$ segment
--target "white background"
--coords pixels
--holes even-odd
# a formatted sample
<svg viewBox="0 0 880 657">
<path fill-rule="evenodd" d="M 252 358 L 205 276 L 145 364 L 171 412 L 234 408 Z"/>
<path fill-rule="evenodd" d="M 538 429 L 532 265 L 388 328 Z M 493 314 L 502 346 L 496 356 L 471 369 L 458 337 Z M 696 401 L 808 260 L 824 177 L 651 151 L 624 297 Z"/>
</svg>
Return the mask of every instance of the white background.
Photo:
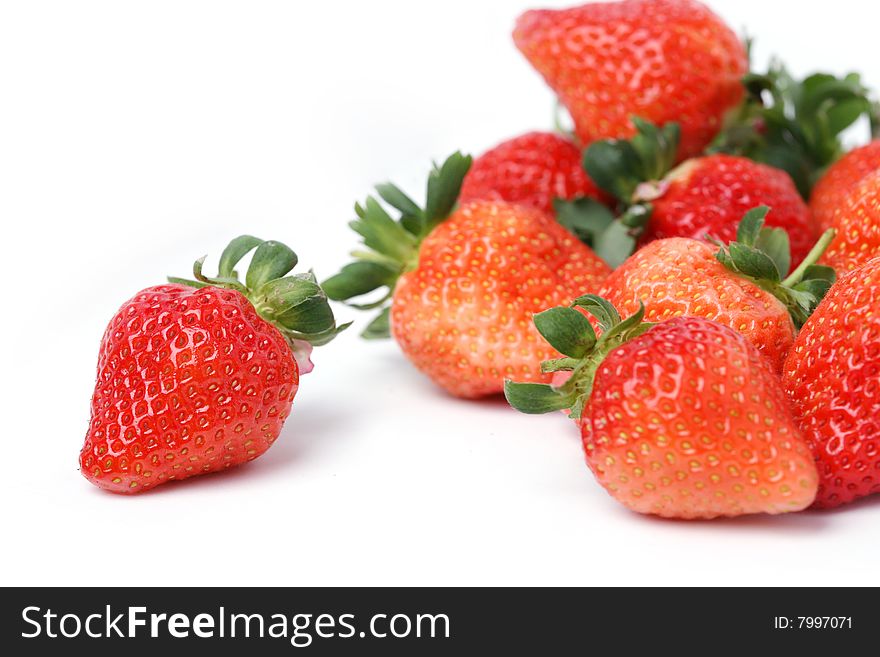
<svg viewBox="0 0 880 657">
<path fill-rule="evenodd" d="M 285 241 L 324 279 L 342 264 L 356 237 L 346 228 L 352 205 L 376 182 L 392 177 L 417 194 L 429 160 L 459 148 L 475 152 L 525 130 L 550 127 L 553 98 L 514 48 L 508 34 L 526 0 L 507 1 L 153 2 L 6 2 L 0 10 L 0 223 L 4 239 L 2 430 L 0 577 L 3 584 L 233 585 L 624 584 L 879 584 L 880 498 L 834 512 L 699 523 L 658 521 L 637 516 L 614 503 L 592 480 L 584 464 L 576 429 L 561 416 L 528 418 L 498 402 L 468 403 L 449 399 L 411 368 L 393 344 L 365 344 L 354 331 L 316 353 L 316 371 L 305 379 L 279 444 L 257 462 L 223 476 L 201 478 L 136 497 L 115 497 L 90 486 L 77 471 L 77 456 L 85 433 L 99 337 L 120 303 L 168 274 L 187 274 L 196 256 L 219 253 L 229 238 L 244 232 Z M 861 69 L 871 84 L 880 86 L 880 60 L 876 56 L 877 8 L 857 0 L 824 3 L 717 0 L 711 4 L 737 29 L 748 25 L 761 63 L 773 52 L 784 55 L 796 71 Z"/>
</svg>

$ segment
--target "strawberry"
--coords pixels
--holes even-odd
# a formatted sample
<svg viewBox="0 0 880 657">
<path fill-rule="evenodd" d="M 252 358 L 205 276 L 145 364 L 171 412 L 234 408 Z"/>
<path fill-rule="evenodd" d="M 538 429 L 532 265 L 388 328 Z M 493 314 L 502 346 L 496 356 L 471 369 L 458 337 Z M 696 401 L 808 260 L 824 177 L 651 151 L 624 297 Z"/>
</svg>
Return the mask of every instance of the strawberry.
<svg viewBox="0 0 880 657">
<path fill-rule="evenodd" d="M 835 228 L 839 235 L 826 254 L 824 262 L 845 272 L 859 267 L 880 254 L 880 139 L 866 146 L 852 151 L 830 168 L 814 189 L 810 205 L 819 224 L 825 228 Z"/>
<path fill-rule="evenodd" d="M 576 300 L 572 307 L 558 307 L 535 316 L 535 323 L 548 342 L 566 357 L 544 364 L 545 371 L 572 371 L 571 378 L 560 388 L 534 383 L 506 383 L 506 396 L 513 407 L 527 413 L 542 413 L 568 408 L 580 429 L 588 465 L 603 488 L 630 510 L 670 518 L 696 519 L 757 513 L 775 514 L 801 510 L 812 504 L 817 488 L 817 473 L 809 451 L 791 415 L 780 383 L 758 351 L 740 334 L 721 324 L 699 317 L 678 317 L 657 325 L 642 322 L 642 309 L 623 322 L 612 305 L 600 297 L 586 296 Z M 589 322 L 576 308 L 583 309 L 597 317 L 603 333 L 598 339 Z"/>
<path fill-rule="evenodd" d="M 594 3 L 563 10 L 531 10 L 519 17 L 513 36 L 517 47 L 556 93 L 573 118 L 578 137 L 585 146 L 600 138 L 626 138 L 634 133 L 629 117 L 634 114 L 655 122 L 680 121 L 682 128 L 681 159 L 699 154 L 721 128 L 724 115 L 741 101 L 744 91 L 740 81 L 748 67 L 745 49 L 735 34 L 704 5 L 693 0 L 625 0 L 621 2 Z"/>
<path fill-rule="evenodd" d="M 550 213 L 554 212 L 555 199 L 572 200 L 585 197 L 601 200 L 603 195 L 587 176 L 581 165 L 582 153 L 573 142 L 560 135 L 552 133 L 532 132 L 507 141 L 491 149 L 475 160 L 464 180 L 459 201 L 465 203 L 474 200 L 497 200 L 526 205 Z"/>
<path fill-rule="evenodd" d="M 880 303 L 880 257 L 845 275 L 830 289 L 825 299 L 802 329 L 785 364 L 783 382 L 798 421 L 817 463 L 820 480 L 815 506 L 823 508 L 832 508 L 880 491 L 880 314 L 876 311 Z"/>
<path fill-rule="evenodd" d="M 653 240 L 671 237 L 702 239 L 708 236 L 726 243 L 735 237 L 737 224 L 746 211 L 761 204 L 772 208 L 766 219 L 768 225 L 786 229 L 791 237 L 792 259 L 795 266 L 804 259 L 818 236 L 818 230 L 809 210 L 789 176 L 782 170 L 760 164 L 746 158 L 719 154 L 693 158 L 672 169 L 679 131 L 675 123 L 660 128 L 639 119 L 634 119 L 638 134 L 630 141 L 617 140 L 596 142 L 586 150 L 584 162 L 588 172 L 600 187 L 618 199 L 620 216 L 615 222 L 612 215 L 600 206 L 587 207 L 582 222 L 598 253 L 612 264 L 618 264 L 633 251 L 636 245 L 643 245 Z"/>
<path fill-rule="evenodd" d="M 736 241 L 718 250 L 706 242 L 684 238 L 669 238 L 652 242 L 624 262 L 606 281 L 600 293 L 623 314 L 634 314 L 644 300 L 647 320 L 660 321 L 679 316 L 696 316 L 716 321 L 740 332 L 770 360 L 774 371 L 781 372 L 783 362 L 794 341 L 796 328 L 805 322 L 834 279 L 834 270 L 814 264 L 833 237 L 833 232 L 824 237 L 809 256 L 790 277 L 786 278 L 790 259 L 787 233 L 783 230 L 763 227 L 768 208 L 758 208 L 748 213 L 740 224 Z"/>
<path fill-rule="evenodd" d="M 660 196 L 651 201 L 653 209 L 648 227 L 642 237 L 642 242 L 669 237 L 689 237 L 700 240 L 707 234 L 723 242 L 734 240 L 739 219 L 751 208 L 761 205 L 770 206 L 770 211 L 766 218 L 767 225 L 786 229 L 791 239 L 792 262 L 797 265 L 806 257 L 818 236 L 814 220 L 790 178 L 784 171 L 740 157 L 719 154 L 692 159 L 670 173 L 663 181 L 667 186 Z"/>
<path fill-rule="evenodd" d="M 581 290 L 596 290 L 609 272 L 607 266 L 587 247 L 544 212 L 525 206 L 490 200 L 469 201 L 455 208 L 456 198 L 471 160 L 456 153 L 429 176 L 426 206 L 422 209 L 393 185 L 378 186 L 380 197 L 402 214 L 396 222 L 372 196 L 356 208 L 359 219 L 352 224 L 370 250 L 357 253 L 360 257 L 323 285 L 332 299 L 347 300 L 385 287 L 385 295 L 367 308 L 383 307 L 381 314 L 368 327 L 364 337 L 375 338 L 392 334 L 408 358 L 431 379 L 454 396 L 473 398 L 502 393 L 504 377 L 516 376 L 526 380 L 546 380 L 539 363 L 553 352 L 541 344 L 531 322 L 532 315 Z"/>
<path fill-rule="evenodd" d="M 221 257 L 219 277 L 209 279 L 202 274 L 203 258 L 194 265 L 195 280 L 169 279 L 173 282 L 145 289 L 124 304 L 109 323 L 100 347 L 96 385 L 91 404 L 91 421 L 80 456 L 81 473 L 93 484 L 115 493 L 139 493 L 167 482 L 223 470 L 251 461 L 265 452 L 279 436 L 299 386 L 299 375 L 310 370 L 310 347 L 326 343 L 339 332 L 324 294 L 311 273 L 288 276 L 298 257 L 284 244 L 243 236 L 231 242 Z M 233 268 L 252 249 L 254 253 L 244 284 L 238 280 Z"/>
</svg>

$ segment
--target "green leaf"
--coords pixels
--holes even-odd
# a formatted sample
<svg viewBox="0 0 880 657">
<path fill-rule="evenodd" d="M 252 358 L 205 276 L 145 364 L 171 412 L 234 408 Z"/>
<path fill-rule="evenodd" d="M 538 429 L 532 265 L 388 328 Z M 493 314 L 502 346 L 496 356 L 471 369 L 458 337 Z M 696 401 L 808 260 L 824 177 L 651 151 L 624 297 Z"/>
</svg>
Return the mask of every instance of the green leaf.
<svg viewBox="0 0 880 657">
<path fill-rule="evenodd" d="M 269 281 L 283 277 L 295 267 L 298 261 L 297 255 L 287 246 L 277 241 L 265 241 L 260 244 L 255 251 L 246 275 L 246 286 L 251 290 L 256 290 Z"/>
<path fill-rule="evenodd" d="M 271 280 L 260 287 L 253 296 L 253 300 L 261 314 L 267 314 L 273 317 L 278 317 L 314 297 L 326 298 L 320 286 L 306 275 L 296 275 Z"/>
<path fill-rule="evenodd" d="M 826 280 L 818 279 L 803 280 L 792 288 L 800 292 L 804 292 L 810 295 L 815 300 L 822 300 L 832 285 L 833 283 Z"/>
<path fill-rule="evenodd" d="M 259 246 L 264 241 L 255 237 L 247 235 L 243 235 L 236 238 L 230 242 L 221 255 L 219 263 L 219 277 L 230 278 L 235 276 L 235 267 L 247 253 Z"/>
<path fill-rule="evenodd" d="M 203 282 L 182 278 L 169 276 L 166 280 L 172 284 L 182 285 L 199 289 L 200 289 L 212 286 L 210 285 L 212 284 Z"/>
<path fill-rule="evenodd" d="M 592 143 L 584 152 L 584 167 L 590 177 L 598 187 L 623 202 L 630 202 L 636 188 L 643 180 L 641 175 L 642 167 L 640 156 L 631 143 L 621 140 L 604 140 Z"/>
<path fill-rule="evenodd" d="M 381 311 L 379 315 L 372 320 L 361 334 L 364 339 L 372 340 L 385 339 L 391 337 L 390 324 L 390 306 Z"/>
<path fill-rule="evenodd" d="M 376 189 L 381 198 L 392 207 L 401 212 L 400 223 L 407 231 L 414 235 L 419 236 L 425 232 L 425 218 L 422 210 L 418 205 L 396 186 L 390 183 L 377 185 Z"/>
<path fill-rule="evenodd" d="M 417 237 L 427 234 L 425 219 L 421 214 L 417 215 L 402 215 L 400 219 L 400 223 L 403 228 L 413 235 Z"/>
<path fill-rule="evenodd" d="M 335 322 L 332 310 L 324 295 L 313 295 L 305 299 L 282 314 L 277 319 L 285 328 L 303 334 L 320 334 L 335 327 Z"/>
<path fill-rule="evenodd" d="M 617 268 L 635 251 L 636 241 L 632 236 L 629 228 L 619 221 L 615 221 L 594 240 L 593 251 L 612 268 Z"/>
<path fill-rule="evenodd" d="M 766 254 L 773 262 L 781 277 L 785 277 L 788 274 L 791 267 L 791 252 L 789 235 L 785 229 L 779 228 L 763 228 L 759 233 L 755 246 L 760 251 Z"/>
<path fill-rule="evenodd" d="M 844 153 L 840 134 L 864 115 L 870 118 L 873 114 L 871 94 L 856 73 L 840 77 L 825 73 L 816 73 L 799 80 L 794 79 L 780 63 L 774 61 L 765 75 L 749 74 L 742 81 L 750 95 L 713 143 L 711 151 L 742 155 L 784 170 L 790 174 L 802 195 L 808 199 L 812 187 L 823 171 Z"/>
<path fill-rule="evenodd" d="M 630 229 L 635 229 L 640 232 L 648 223 L 653 212 L 653 206 L 648 203 L 639 203 L 628 208 L 618 219 L 621 224 Z"/>
<path fill-rule="evenodd" d="M 584 243 L 592 245 L 597 236 L 607 229 L 614 220 L 614 214 L 605 206 L 592 198 L 582 197 L 569 201 L 556 198 L 553 203 L 557 221 Z"/>
<path fill-rule="evenodd" d="M 837 136 L 852 125 L 864 114 L 869 110 L 869 104 L 864 98 L 853 98 L 848 100 L 844 100 L 833 106 L 827 110 L 828 125 L 831 135 Z"/>
<path fill-rule="evenodd" d="M 810 279 L 826 281 L 830 284 L 835 283 L 838 277 L 834 268 L 829 266 L 813 264 L 806 268 L 803 276 L 804 280 Z"/>
<path fill-rule="evenodd" d="M 430 231 L 434 227 L 449 216 L 457 202 L 464 179 L 472 164 L 472 158 L 457 152 L 449 157 L 439 169 L 435 167 L 428 178 L 426 203 L 424 214 L 426 221 L 426 230 Z"/>
<path fill-rule="evenodd" d="M 365 201 L 363 217 L 350 223 L 351 227 L 363 237 L 364 244 L 369 248 L 402 264 L 408 261 L 415 253 L 418 241 L 414 236 L 391 218 L 375 198 L 369 197 Z"/>
<path fill-rule="evenodd" d="M 576 393 L 572 392 L 566 393 L 549 385 L 532 383 L 517 383 L 505 380 L 504 390 L 505 396 L 510 405 L 518 411 L 528 414 L 543 414 L 570 408 L 576 401 Z"/>
<path fill-rule="evenodd" d="M 766 217 L 770 209 L 766 206 L 760 206 L 750 210 L 745 214 L 738 227 L 737 234 L 737 241 L 743 244 L 751 246 L 757 242 L 761 230 L 765 222 Z"/>
<path fill-rule="evenodd" d="M 753 278 L 773 282 L 781 281 L 782 276 L 769 256 L 748 246 L 735 242 L 728 246 L 730 256 L 737 271 Z"/>
<path fill-rule="evenodd" d="M 341 272 L 323 282 L 323 288 L 329 298 L 338 301 L 343 301 L 366 294 L 384 286 L 393 286 L 396 281 L 398 273 L 381 264 L 367 261 L 356 261 L 344 266 Z"/>
<path fill-rule="evenodd" d="M 472 163 L 472 157 L 455 152 L 439 167 L 435 165 L 428 177 L 425 209 L 420 208 L 415 201 L 394 184 L 386 183 L 377 186 L 376 191 L 381 201 L 369 195 L 363 204 L 355 204 L 356 219 L 350 223 L 351 228 L 361 236 L 364 247 L 353 252 L 354 262 L 347 265 L 337 274 L 325 281 L 327 295 L 335 300 L 346 301 L 384 287 L 388 287 L 388 293 L 380 299 L 367 303 L 348 306 L 363 310 L 374 309 L 386 305 L 391 297 L 400 274 L 413 268 L 417 263 L 421 241 L 438 224 L 447 218 L 456 205 L 463 181 Z M 368 326 L 362 335 L 369 339 L 388 337 L 390 333 L 389 309 L 387 306 Z M 395 217 L 383 206 L 382 202 L 400 215 Z"/>
<path fill-rule="evenodd" d="M 616 308 L 607 300 L 599 295 L 589 294 L 580 297 L 575 300 L 572 305 L 583 308 L 597 319 L 601 328 L 606 332 L 617 324 L 621 322 L 621 318 Z"/>
<path fill-rule="evenodd" d="M 612 326 L 602 335 L 604 341 L 611 341 L 620 336 L 623 336 L 634 329 L 641 326 L 644 331 L 654 325 L 648 324 L 643 324 L 645 312 L 645 305 L 640 301 L 638 310 L 632 315 Z"/>
<path fill-rule="evenodd" d="M 644 181 L 661 180 L 675 165 L 680 137 L 680 129 L 677 123 L 669 123 L 660 128 L 654 124 L 638 117 L 630 117 L 638 132 L 631 140 L 631 144 L 638 154 L 640 163 L 639 177 Z"/>
<path fill-rule="evenodd" d="M 539 332 L 552 347 L 562 354 L 576 359 L 583 358 L 596 343 L 596 336 L 587 318 L 581 313 L 573 308 L 563 307 L 556 307 L 535 315 L 533 319 L 535 325 Z"/>
<path fill-rule="evenodd" d="M 391 206 L 405 215 L 422 215 L 422 210 L 416 203 L 394 184 L 390 183 L 384 183 L 376 186 L 375 188 L 380 197 Z"/>
</svg>

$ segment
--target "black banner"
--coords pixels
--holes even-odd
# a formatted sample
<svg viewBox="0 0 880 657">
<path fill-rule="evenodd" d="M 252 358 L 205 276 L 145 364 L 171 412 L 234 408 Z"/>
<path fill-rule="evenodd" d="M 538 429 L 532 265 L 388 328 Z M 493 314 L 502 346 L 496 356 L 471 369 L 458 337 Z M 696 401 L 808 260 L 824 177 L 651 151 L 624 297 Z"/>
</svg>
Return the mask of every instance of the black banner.
<svg viewBox="0 0 880 657">
<path fill-rule="evenodd" d="M 60 654 L 66 648 L 92 655 L 191 654 L 193 650 L 210 650 L 212 654 L 280 655 L 301 653 L 327 655 L 374 653 L 386 655 L 447 655 L 466 649 L 510 650 L 518 654 L 552 654 L 564 650 L 580 650 L 588 654 L 612 646 L 618 655 L 643 650 L 705 655 L 741 650 L 746 654 L 771 654 L 771 650 L 808 648 L 812 651 L 870 647 L 876 639 L 877 613 L 872 590 L 830 589 L 222 589 L 3 589 L 1 642 L 6 654 Z"/>
</svg>

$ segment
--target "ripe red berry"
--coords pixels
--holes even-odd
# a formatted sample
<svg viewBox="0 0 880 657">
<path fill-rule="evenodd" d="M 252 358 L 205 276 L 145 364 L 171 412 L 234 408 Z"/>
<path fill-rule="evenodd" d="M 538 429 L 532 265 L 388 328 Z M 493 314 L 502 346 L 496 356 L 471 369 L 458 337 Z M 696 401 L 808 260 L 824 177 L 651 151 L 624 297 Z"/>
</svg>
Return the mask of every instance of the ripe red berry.
<svg viewBox="0 0 880 657">
<path fill-rule="evenodd" d="M 778 379 L 759 352 L 741 335 L 727 327 L 703 318 L 679 317 L 656 325 L 641 323 L 642 311 L 622 322 L 613 307 L 601 298 L 585 296 L 574 303 L 597 317 L 604 333 L 597 339 L 587 319 L 573 308 L 556 308 L 534 317 L 541 334 L 566 357 L 546 364 L 544 369 L 570 371 L 572 376 L 560 388 L 533 384 L 507 383 L 507 398 L 516 409 L 535 414 L 569 407 L 580 428 L 588 465 L 601 485 L 624 506 L 638 512 L 672 518 L 695 519 L 758 513 L 774 514 L 802 510 L 811 504 L 816 494 L 817 476 L 811 455 L 794 422 Z"/>
<path fill-rule="evenodd" d="M 465 203 L 474 200 L 503 201 L 525 205 L 550 213 L 554 212 L 555 199 L 571 200 L 584 197 L 602 200 L 604 196 L 589 178 L 583 168 L 581 151 L 574 143 L 559 134 L 532 132 L 507 141 L 495 147 L 476 159 L 464 180 L 459 201 Z"/>
<path fill-rule="evenodd" d="M 748 69 L 745 49 L 735 33 L 704 5 L 693 0 L 625 0 L 621 2 L 592 3 L 569 9 L 528 11 L 519 18 L 513 37 L 518 48 L 557 94 L 572 116 L 579 137 L 585 146 L 599 139 L 629 137 L 635 133 L 630 120 L 633 115 L 658 123 L 678 121 L 682 128 L 680 160 L 700 153 L 720 130 L 725 113 L 737 106 L 745 94 L 741 81 Z"/>
<path fill-rule="evenodd" d="M 876 311 L 880 303 L 880 257 L 841 277 L 831 289 L 799 334 L 784 366 L 783 382 L 804 435 L 816 459 L 820 480 L 816 506 L 824 508 L 835 507 L 880 491 L 880 314 Z"/>
<path fill-rule="evenodd" d="M 301 373 L 297 355 L 308 372 L 311 343 L 324 344 L 339 332 L 323 293 L 311 275 L 285 276 L 295 264 L 296 255 L 281 244 L 242 237 L 230 244 L 221 260 L 221 280 L 202 277 L 201 262 L 196 262 L 197 281 L 146 288 L 123 305 L 110 322 L 102 340 L 89 428 L 80 456 L 81 472 L 91 483 L 115 493 L 137 493 L 170 481 L 221 471 L 257 458 L 275 442 L 291 409 Z M 257 248 L 245 284 L 237 282 L 233 267 L 248 251 Z"/>
<path fill-rule="evenodd" d="M 823 261 L 841 271 L 848 271 L 859 267 L 880 254 L 880 139 L 866 146 L 852 151 L 831 167 L 815 187 L 810 204 L 817 221 L 825 229 L 833 228 L 837 230 L 838 237 L 829 249 Z"/>
</svg>

